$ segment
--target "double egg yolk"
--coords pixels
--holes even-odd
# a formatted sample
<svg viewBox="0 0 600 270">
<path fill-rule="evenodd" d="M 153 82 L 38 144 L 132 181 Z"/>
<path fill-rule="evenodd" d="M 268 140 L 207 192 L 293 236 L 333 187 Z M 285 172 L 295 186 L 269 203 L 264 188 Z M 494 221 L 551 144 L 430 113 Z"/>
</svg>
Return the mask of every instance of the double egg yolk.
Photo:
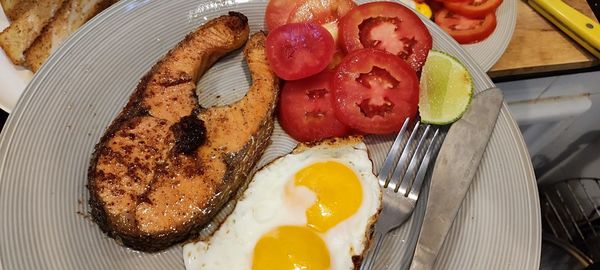
<svg viewBox="0 0 600 270">
<path fill-rule="evenodd" d="M 293 180 L 295 185 L 306 187 L 316 195 L 316 201 L 306 210 L 307 226 L 280 226 L 268 232 L 261 237 L 254 248 L 253 270 L 274 269 L 329 269 L 331 264 L 328 249 L 321 235 L 325 233 L 331 228 L 356 213 L 362 202 L 362 189 L 360 181 L 354 171 L 345 165 L 334 161 L 328 161 L 313 164 L 302 169 L 296 173 Z"/>
</svg>

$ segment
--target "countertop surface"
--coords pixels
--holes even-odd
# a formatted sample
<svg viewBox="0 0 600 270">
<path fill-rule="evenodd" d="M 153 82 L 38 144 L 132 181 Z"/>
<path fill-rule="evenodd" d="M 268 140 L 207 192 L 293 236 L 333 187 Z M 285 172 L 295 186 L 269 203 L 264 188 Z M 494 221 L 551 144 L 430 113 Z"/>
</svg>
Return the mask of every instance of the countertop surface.
<svg viewBox="0 0 600 270">
<path fill-rule="evenodd" d="M 567 71 L 598 66 L 600 61 L 541 15 L 534 10 L 524 0 L 517 0 L 518 12 L 515 30 L 511 40 L 504 54 L 488 73 L 493 78 L 509 76 L 532 75 L 538 73 Z M 586 0 L 562 0 L 592 19 L 597 20 Z"/>
</svg>

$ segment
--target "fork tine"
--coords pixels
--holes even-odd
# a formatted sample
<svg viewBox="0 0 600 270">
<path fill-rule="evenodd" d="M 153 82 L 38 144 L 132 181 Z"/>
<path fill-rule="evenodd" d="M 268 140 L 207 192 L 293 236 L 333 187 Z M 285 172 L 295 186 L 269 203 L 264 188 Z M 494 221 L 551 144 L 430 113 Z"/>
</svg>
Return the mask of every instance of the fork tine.
<svg viewBox="0 0 600 270">
<path fill-rule="evenodd" d="M 437 142 L 439 131 L 437 128 L 431 140 L 426 153 L 420 165 L 418 170 L 412 187 L 408 196 L 409 199 L 417 200 L 420 193 L 421 187 L 424 181 L 431 159 L 434 154 L 436 150 L 435 150 L 438 146 Z"/>
<path fill-rule="evenodd" d="M 412 145 L 419 128 L 421 122 L 417 121 L 408 139 L 401 152 L 400 157 L 394 167 L 392 176 L 388 182 L 384 187 L 387 188 L 390 183 L 395 179 L 400 179 L 404 176 L 405 170 L 404 165 L 410 157 L 410 146 Z M 397 182 L 397 180 L 394 181 Z"/>
<path fill-rule="evenodd" d="M 412 183 L 413 178 L 422 160 L 422 150 L 426 143 L 427 136 L 431 127 L 430 125 L 426 125 L 424 132 L 421 134 L 416 148 L 404 175 L 401 182 L 399 178 L 397 181 L 399 186 L 396 186 L 395 190 L 404 196 Z"/>
<path fill-rule="evenodd" d="M 393 170 L 393 166 L 397 161 L 399 157 L 399 151 L 401 144 L 403 138 L 408 125 L 410 121 L 410 118 L 406 118 L 402 127 L 395 139 L 395 140 L 389 151 L 381 168 L 378 175 L 378 178 L 380 186 L 386 186 L 389 178 Z"/>
</svg>

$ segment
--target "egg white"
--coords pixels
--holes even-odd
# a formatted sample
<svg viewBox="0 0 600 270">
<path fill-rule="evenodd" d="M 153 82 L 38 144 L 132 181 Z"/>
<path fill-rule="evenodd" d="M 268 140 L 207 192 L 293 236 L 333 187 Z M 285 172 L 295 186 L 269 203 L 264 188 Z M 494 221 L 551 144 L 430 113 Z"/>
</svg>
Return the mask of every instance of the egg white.
<svg viewBox="0 0 600 270">
<path fill-rule="evenodd" d="M 374 221 L 381 204 L 381 191 L 376 178 L 372 172 L 372 164 L 368 156 L 365 144 L 357 140 L 347 140 L 320 144 L 279 158 L 256 173 L 252 181 L 237 204 L 234 210 L 209 240 L 186 244 L 182 250 L 185 264 L 187 270 L 212 269 L 252 269 L 253 249 L 258 240 L 266 233 L 277 227 L 285 225 L 305 226 L 307 221 L 305 212 L 317 198 L 308 188 L 296 186 L 293 199 L 284 191 L 289 182 L 293 181 L 295 173 L 301 169 L 314 163 L 332 160 L 345 164 L 356 173 L 362 186 L 363 198 L 362 203 L 356 213 L 338 224 L 321 235 L 328 248 L 331 260 L 331 269 L 353 269 L 352 256 L 361 256 L 368 241 L 367 231 Z"/>
</svg>

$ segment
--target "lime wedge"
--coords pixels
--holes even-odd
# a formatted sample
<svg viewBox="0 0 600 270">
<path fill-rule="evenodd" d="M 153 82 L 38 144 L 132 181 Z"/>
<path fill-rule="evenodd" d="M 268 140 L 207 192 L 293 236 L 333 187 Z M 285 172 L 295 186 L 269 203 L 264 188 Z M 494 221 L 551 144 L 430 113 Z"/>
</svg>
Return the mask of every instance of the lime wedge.
<svg viewBox="0 0 600 270">
<path fill-rule="evenodd" d="M 422 69 L 420 84 L 419 111 L 422 122 L 430 124 L 443 125 L 452 123 L 459 119 L 467 109 L 470 103 L 474 88 L 471 76 L 463 64 L 455 58 L 445 53 L 437 51 L 431 50 Z"/>
</svg>

